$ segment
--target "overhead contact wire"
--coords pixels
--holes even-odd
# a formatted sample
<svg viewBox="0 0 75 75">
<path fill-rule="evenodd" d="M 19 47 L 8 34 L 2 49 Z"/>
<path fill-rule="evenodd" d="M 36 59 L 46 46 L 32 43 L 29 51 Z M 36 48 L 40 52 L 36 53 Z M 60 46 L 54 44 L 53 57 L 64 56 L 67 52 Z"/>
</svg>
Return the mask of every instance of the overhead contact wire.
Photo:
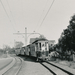
<svg viewBox="0 0 75 75">
<path fill-rule="evenodd" d="M 41 27 L 44 21 L 50 10 L 55 0 L 53 0 L 52 3 L 49 8 L 47 12 L 40 25 L 38 29 Z"/>
<path fill-rule="evenodd" d="M 36 26 L 36 27 L 37 29 L 37 27 L 39 24 L 41 18 L 45 10 L 46 6 L 48 2 L 48 0 L 47 1 L 44 8 L 42 13 L 41 14 L 40 18 Z M 35 30 L 36 30 L 36 29 L 35 29 Z"/>
<path fill-rule="evenodd" d="M 6 14 L 10 22 L 11 22 L 11 21 L 7 12 L 1 0 L 0 1 Z M 14 30 L 15 30 L 13 24 L 11 23 Z"/>
<path fill-rule="evenodd" d="M 12 17 L 15 25 L 16 25 L 16 23 L 13 16 L 11 9 L 9 5 L 8 0 L 6 0 L 10 11 Z"/>
</svg>

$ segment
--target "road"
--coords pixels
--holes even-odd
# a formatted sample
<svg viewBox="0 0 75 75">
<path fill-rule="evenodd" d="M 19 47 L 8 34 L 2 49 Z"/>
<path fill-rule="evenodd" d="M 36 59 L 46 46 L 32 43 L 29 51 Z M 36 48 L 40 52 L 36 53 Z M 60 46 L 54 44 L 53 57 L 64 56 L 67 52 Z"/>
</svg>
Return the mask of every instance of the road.
<svg viewBox="0 0 75 75">
<path fill-rule="evenodd" d="M 3 58 L 4 60 L 1 59 L 0 65 L 2 64 L 3 65 L 3 64 L 6 64 L 8 61 L 13 61 L 10 59 L 10 56 L 14 58 L 16 58 L 16 64 L 14 64 L 14 66 L 6 73 L 2 75 L 16 75 L 15 73 L 16 73 L 17 70 L 17 71 L 21 64 L 23 65 L 21 67 L 19 70 L 17 75 L 74 75 L 75 73 L 73 72 L 73 69 L 72 69 L 73 74 L 70 72 L 71 70 L 68 71 L 69 68 L 66 67 L 66 66 L 63 67 L 62 65 L 56 64 L 52 62 L 52 64 L 54 64 L 57 65 L 57 67 L 52 65 L 45 62 L 38 62 L 33 59 L 30 58 L 25 56 L 15 56 L 15 55 L 9 55 L 9 57 L 8 58 Z M 21 61 L 19 60 L 22 59 L 22 64 Z M 1 63 L 2 61 L 4 61 L 4 63 Z M 64 68 L 63 70 L 61 68 Z M 67 70 L 64 69 L 67 68 Z M 5 62 L 7 60 L 7 62 Z M 58 67 L 60 67 L 59 69 Z M 19 58 L 21 58 L 19 59 Z M 42 65 L 42 64 L 44 64 Z M 8 60 L 7 59 L 8 59 Z M 50 63 L 51 63 L 51 62 Z M 65 70 L 65 71 L 64 70 Z"/>
<path fill-rule="evenodd" d="M 0 70 L 3 69 L 3 68 L 11 63 L 13 59 L 11 58 L 1 58 L 0 61 Z"/>
</svg>

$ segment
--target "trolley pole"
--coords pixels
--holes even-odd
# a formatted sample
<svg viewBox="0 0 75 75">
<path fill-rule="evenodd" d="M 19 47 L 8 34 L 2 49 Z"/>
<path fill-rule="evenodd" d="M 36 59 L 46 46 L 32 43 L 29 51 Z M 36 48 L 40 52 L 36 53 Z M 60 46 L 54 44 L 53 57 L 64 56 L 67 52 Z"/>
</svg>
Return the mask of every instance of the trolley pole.
<svg viewBox="0 0 75 75">
<path fill-rule="evenodd" d="M 27 28 L 25 26 L 25 47 L 27 44 Z"/>
</svg>

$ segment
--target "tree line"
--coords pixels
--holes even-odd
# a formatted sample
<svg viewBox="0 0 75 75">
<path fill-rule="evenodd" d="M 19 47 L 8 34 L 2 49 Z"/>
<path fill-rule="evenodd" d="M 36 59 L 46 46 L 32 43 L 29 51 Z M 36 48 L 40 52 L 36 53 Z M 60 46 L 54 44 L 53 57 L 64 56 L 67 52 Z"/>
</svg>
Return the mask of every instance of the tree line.
<svg viewBox="0 0 75 75">
<path fill-rule="evenodd" d="M 6 54 L 8 50 L 9 55 L 10 54 L 11 54 L 15 53 L 15 49 L 18 48 L 22 47 L 24 44 L 20 41 L 17 42 L 16 40 L 14 47 L 11 48 L 11 47 L 7 45 L 3 45 L 3 49 L 0 49 L 0 54 Z"/>
<path fill-rule="evenodd" d="M 53 47 L 57 49 L 54 50 L 58 51 L 62 59 L 64 58 L 65 59 L 70 60 L 70 58 L 74 53 L 75 55 L 75 16 L 74 14 L 71 18 L 71 21 L 70 19 L 69 24 L 66 29 L 65 28 L 61 34 L 60 38 L 58 39 L 58 43 Z"/>
</svg>

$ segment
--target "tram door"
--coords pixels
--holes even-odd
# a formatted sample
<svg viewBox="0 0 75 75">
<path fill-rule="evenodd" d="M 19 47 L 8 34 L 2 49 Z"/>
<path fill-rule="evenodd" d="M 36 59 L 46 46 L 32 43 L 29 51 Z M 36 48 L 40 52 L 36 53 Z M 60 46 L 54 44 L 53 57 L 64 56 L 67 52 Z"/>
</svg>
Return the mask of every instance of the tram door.
<svg viewBox="0 0 75 75">
<path fill-rule="evenodd" d="M 41 43 L 39 43 L 39 49 L 41 52 Z"/>
<path fill-rule="evenodd" d="M 41 43 L 39 43 L 39 58 L 41 55 Z"/>
</svg>

